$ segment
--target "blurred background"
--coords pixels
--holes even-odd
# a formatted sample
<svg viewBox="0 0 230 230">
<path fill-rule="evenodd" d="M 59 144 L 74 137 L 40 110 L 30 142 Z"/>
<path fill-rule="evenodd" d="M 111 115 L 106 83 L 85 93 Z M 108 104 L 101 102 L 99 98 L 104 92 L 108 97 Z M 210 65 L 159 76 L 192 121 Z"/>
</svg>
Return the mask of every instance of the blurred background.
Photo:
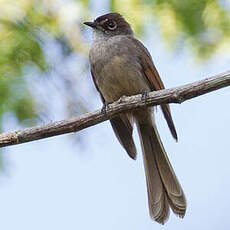
<svg viewBox="0 0 230 230">
<path fill-rule="evenodd" d="M 102 105 L 93 84 L 89 71 L 88 52 L 92 37 L 92 31 L 81 23 L 109 12 L 119 12 L 131 23 L 137 38 L 143 42 L 152 55 L 156 66 L 167 88 L 177 86 L 212 76 L 230 69 L 230 0 L 171 1 L 167 0 L 93 0 L 0 0 L 0 131 L 5 132 L 77 116 L 86 112 L 100 109 Z M 117 141 L 108 121 L 75 134 L 69 134 L 2 149 L 0 161 L 1 172 L 0 181 L 0 225 L 3 230 L 21 229 L 25 230 L 72 229 L 162 229 L 162 226 L 152 221 L 149 216 L 145 178 L 140 146 L 136 130 L 135 135 L 139 155 L 136 161 L 130 159 Z M 176 144 L 171 137 L 160 110 L 158 110 L 156 119 L 168 155 L 187 196 L 188 210 L 183 221 L 172 214 L 164 229 L 229 229 L 230 183 L 230 154 L 229 129 L 230 109 L 229 105 L 230 91 L 228 87 L 186 102 L 181 105 L 171 105 L 173 115 L 180 141 Z"/>
</svg>

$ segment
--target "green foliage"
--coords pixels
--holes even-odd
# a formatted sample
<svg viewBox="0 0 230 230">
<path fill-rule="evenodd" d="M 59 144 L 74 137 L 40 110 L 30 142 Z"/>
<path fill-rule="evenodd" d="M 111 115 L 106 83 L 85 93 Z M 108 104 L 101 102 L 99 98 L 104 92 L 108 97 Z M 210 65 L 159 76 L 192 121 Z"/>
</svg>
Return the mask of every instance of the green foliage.
<svg viewBox="0 0 230 230">
<path fill-rule="evenodd" d="M 38 120 L 39 113 L 35 102 L 35 98 L 31 95 L 29 82 L 25 77 L 26 73 L 30 74 L 39 72 L 48 74 L 51 67 L 45 53 L 50 52 L 44 49 L 46 40 L 43 39 L 47 37 L 50 42 L 53 38 L 53 43 L 58 43 L 62 48 L 62 54 L 68 56 L 74 51 L 82 53 L 86 53 L 86 48 L 81 39 L 81 32 L 78 25 L 75 21 L 80 18 L 79 14 L 85 14 L 88 12 L 89 0 L 73 1 L 63 1 L 63 7 L 56 7 L 62 2 L 37 0 L 2 0 L 0 10 L 0 134 L 3 126 L 3 117 L 7 119 L 6 114 L 14 114 L 20 124 L 25 125 L 29 125 Z M 2 160 L 0 156 L 0 169 Z"/>
<path fill-rule="evenodd" d="M 111 0 L 111 6 L 112 10 L 120 12 L 126 17 L 127 16 L 137 32 L 140 31 L 139 27 L 143 24 L 144 21 L 154 20 L 159 24 L 161 32 L 167 43 L 169 48 L 173 48 L 178 47 L 178 43 L 182 42 L 194 52 L 194 57 L 200 60 L 206 60 L 212 57 L 216 53 L 225 51 L 228 46 L 229 49 L 230 38 L 229 34 L 230 23 L 229 10 L 225 9 L 218 0 L 157 0 L 153 1 L 147 0 L 142 1 L 134 0 L 127 0 L 126 4 L 122 4 L 120 0 Z"/>
<path fill-rule="evenodd" d="M 19 122 L 23 121 L 27 119 L 31 119 L 35 117 L 35 111 L 33 107 L 33 99 L 30 95 L 29 91 L 28 86 L 23 76 L 23 70 L 25 66 L 31 65 L 36 66 L 40 71 L 44 71 L 48 68 L 44 56 L 43 51 L 36 37 L 35 31 L 33 31 L 33 26 L 32 28 L 25 17 L 21 20 L 16 22 L 1 20 L 1 25 L 4 26 L 5 32 L 1 34 L 0 51 L 0 118 L 7 112 L 14 112 L 19 121 Z"/>
<path fill-rule="evenodd" d="M 43 43 L 43 38 L 44 34 L 48 34 L 59 42 L 63 48 L 64 54 L 68 55 L 73 52 L 73 48 L 83 50 L 78 39 L 73 40 L 76 45 L 74 48 L 71 43 L 71 33 L 68 33 L 68 38 L 65 33 L 69 32 L 64 29 L 62 24 L 65 16 L 54 10 L 54 5 L 45 1 L 27 0 L 19 1 L 14 5 L 12 1 L 2 3 L 2 15 L 0 9 L 0 92 L 0 120 L 6 112 L 13 112 L 20 123 L 26 120 L 35 118 L 36 111 L 34 99 L 30 94 L 29 86 L 24 77 L 25 73 L 25 67 L 29 66 L 43 72 L 47 71 L 49 68 L 48 62 L 44 54 Z M 87 0 L 81 1 L 84 7 L 88 7 L 89 1 Z M 76 4 L 80 3 L 76 0 Z M 77 26 L 74 27 L 77 31 Z M 0 129 L 2 124 L 0 122 Z"/>
</svg>

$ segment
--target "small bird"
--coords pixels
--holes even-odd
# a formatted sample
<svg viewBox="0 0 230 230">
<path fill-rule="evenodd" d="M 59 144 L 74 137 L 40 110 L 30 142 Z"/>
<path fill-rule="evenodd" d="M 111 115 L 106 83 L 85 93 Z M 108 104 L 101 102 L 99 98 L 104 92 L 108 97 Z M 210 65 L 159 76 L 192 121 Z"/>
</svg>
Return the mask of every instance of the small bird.
<svg viewBox="0 0 230 230">
<path fill-rule="evenodd" d="M 96 88 L 100 94 L 104 106 L 118 100 L 123 96 L 129 96 L 141 93 L 146 96 L 146 92 L 164 89 L 164 85 L 154 65 L 150 54 L 141 42 L 135 38 L 133 31 L 129 23 L 118 13 L 109 13 L 95 19 L 93 22 L 84 22 L 84 24 L 94 29 L 94 40 L 89 53 L 91 72 Z M 170 163 L 156 127 L 154 119 L 154 112 L 153 108 L 146 108 L 140 110 L 121 114 L 111 119 L 110 122 L 117 138 L 128 154 L 132 159 L 136 159 L 136 149 L 132 135 L 133 131 L 134 122 L 136 122 L 142 147 L 147 185 L 149 209 L 151 218 L 162 224 L 166 222 L 169 216 L 170 207 L 176 215 L 183 218 L 186 211 L 186 199 L 181 186 Z M 163 114 L 173 137 L 177 140 L 177 133 L 172 118 L 169 105 L 164 103 L 161 107 Z"/>
</svg>

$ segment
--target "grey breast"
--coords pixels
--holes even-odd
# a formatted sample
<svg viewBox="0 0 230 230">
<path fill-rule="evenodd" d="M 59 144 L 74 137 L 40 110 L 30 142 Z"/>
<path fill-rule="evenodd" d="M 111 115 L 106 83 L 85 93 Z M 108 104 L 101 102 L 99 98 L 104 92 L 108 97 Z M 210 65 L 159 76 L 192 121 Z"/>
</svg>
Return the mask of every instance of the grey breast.
<svg viewBox="0 0 230 230">
<path fill-rule="evenodd" d="M 106 101 L 110 102 L 118 100 L 121 96 L 125 95 L 128 96 L 136 94 L 141 93 L 146 90 L 150 90 L 148 86 L 142 75 L 141 66 L 138 60 L 138 55 L 135 51 L 135 46 L 130 39 L 127 38 L 127 36 L 122 35 L 120 36 L 116 36 L 106 39 L 100 39 L 95 41 L 92 46 L 90 52 L 90 60 L 91 66 L 95 79 L 97 85 L 99 89 Z"/>
</svg>

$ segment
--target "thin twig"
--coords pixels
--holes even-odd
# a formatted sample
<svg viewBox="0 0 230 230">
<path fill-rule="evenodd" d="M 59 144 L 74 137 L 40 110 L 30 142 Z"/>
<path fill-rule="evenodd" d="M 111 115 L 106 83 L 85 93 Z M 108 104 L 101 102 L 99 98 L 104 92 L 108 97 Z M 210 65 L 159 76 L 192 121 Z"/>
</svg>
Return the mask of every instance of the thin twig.
<svg viewBox="0 0 230 230">
<path fill-rule="evenodd" d="M 19 144 L 36 140 L 59 135 L 67 133 L 76 132 L 91 126 L 98 124 L 115 116 L 125 111 L 133 110 L 143 108 L 147 106 L 153 106 L 161 104 L 170 103 L 181 103 L 185 101 L 193 98 L 230 85 L 230 71 L 220 74 L 219 75 L 179 87 L 168 89 L 158 91 L 150 92 L 146 100 L 141 100 L 141 95 L 137 95 L 129 97 L 123 97 L 118 101 L 112 104 L 110 104 L 106 114 L 105 114 L 100 111 L 90 112 L 76 118 L 68 120 L 64 120 L 52 123 L 42 126 L 37 126 L 21 130 L 4 133 L 0 136 L 0 147 L 3 147 L 11 145 Z"/>
</svg>

